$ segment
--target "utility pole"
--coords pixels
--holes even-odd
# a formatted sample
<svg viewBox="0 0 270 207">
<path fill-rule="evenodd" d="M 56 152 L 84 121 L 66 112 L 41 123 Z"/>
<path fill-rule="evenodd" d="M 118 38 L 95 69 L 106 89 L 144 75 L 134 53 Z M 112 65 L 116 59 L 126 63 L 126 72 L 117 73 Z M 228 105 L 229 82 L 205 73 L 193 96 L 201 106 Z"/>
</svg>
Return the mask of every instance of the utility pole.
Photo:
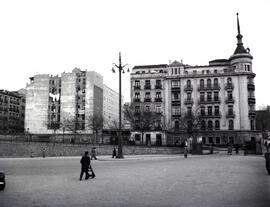
<svg viewBox="0 0 270 207">
<path fill-rule="evenodd" d="M 126 72 L 124 70 L 124 68 L 129 64 L 126 64 L 122 66 L 121 57 L 121 52 L 119 52 L 119 63 L 118 65 L 114 63 L 113 62 L 113 66 L 112 70 L 114 74 L 115 72 L 115 71 L 114 67 L 118 68 L 119 76 L 119 126 L 118 143 L 118 153 L 117 158 L 124 158 L 123 153 L 123 149 L 122 151 L 123 146 L 122 139 L 122 122 L 122 111 L 121 96 L 122 98 L 121 89 L 121 74 Z M 129 72 L 129 68 L 128 67 L 127 72 Z"/>
</svg>

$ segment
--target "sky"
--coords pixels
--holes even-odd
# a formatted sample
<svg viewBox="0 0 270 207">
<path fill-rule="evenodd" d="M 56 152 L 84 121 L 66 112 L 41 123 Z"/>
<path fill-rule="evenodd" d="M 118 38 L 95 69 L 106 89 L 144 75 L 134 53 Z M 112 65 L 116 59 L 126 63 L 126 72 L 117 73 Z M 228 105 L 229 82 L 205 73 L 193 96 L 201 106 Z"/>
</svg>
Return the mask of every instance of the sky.
<svg viewBox="0 0 270 207">
<path fill-rule="evenodd" d="M 26 87 L 30 77 L 39 74 L 46 74 L 59 75 L 63 72 L 71 72 L 75 67 L 90 71 L 94 70 L 102 75 L 105 84 L 118 92 L 118 74 L 111 73 L 112 63 L 118 63 L 118 55 L 121 51 L 123 64 L 129 64 L 130 69 L 137 65 L 167 64 L 171 61 L 177 60 L 190 65 L 207 65 L 210 60 L 231 57 L 236 47 L 237 24 L 236 13 L 239 12 L 240 25 L 244 46 L 250 48 L 250 52 L 253 57 L 253 72 L 257 74 L 255 79 L 256 91 L 256 102 L 257 108 L 264 105 L 270 105 L 270 96 L 267 92 L 270 87 L 269 77 L 270 73 L 270 68 L 267 63 L 269 59 L 270 35 L 269 21 L 270 17 L 270 0 L 163 0 L 54 0 L 12 0 L 6 1 L 0 0 L 0 89 L 15 90 Z M 130 101 L 130 75 L 126 72 L 122 77 L 122 92 L 126 101 Z"/>
</svg>

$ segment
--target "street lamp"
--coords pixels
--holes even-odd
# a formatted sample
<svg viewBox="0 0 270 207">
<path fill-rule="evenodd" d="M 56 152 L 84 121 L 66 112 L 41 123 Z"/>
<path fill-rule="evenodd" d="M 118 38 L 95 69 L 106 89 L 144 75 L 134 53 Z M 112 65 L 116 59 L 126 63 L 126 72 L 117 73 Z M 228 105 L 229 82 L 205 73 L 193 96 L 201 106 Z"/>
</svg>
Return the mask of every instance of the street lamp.
<svg viewBox="0 0 270 207">
<path fill-rule="evenodd" d="M 119 52 L 119 63 L 118 65 L 114 63 L 113 62 L 112 72 L 114 73 L 116 72 L 114 68 L 118 68 L 119 76 L 119 127 L 118 144 L 118 154 L 117 158 L 124 158 L 122 148 L 122 133 L 121 124 L 122 118 L 121 120 L 122 115 L 121 96 L 121 74 L 126 72 L 124 70 L 124 68 L 129 64 L 122 65 L 121 60 L 121 52 Z M 129 72 L 129 68 L 128 67 L 127 72 Z"/>
</svg>

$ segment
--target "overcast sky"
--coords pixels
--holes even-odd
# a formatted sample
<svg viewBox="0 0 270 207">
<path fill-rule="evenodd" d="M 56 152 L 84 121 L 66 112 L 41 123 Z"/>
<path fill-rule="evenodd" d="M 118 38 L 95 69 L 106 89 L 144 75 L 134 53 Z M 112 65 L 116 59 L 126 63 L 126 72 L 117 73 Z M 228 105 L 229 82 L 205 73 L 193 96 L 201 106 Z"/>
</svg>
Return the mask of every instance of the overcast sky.
<svg viewBox="0 0 270 207">
<path fill-rule="evenodd" d="M 104 83 L 118 92 L 118 74 L 111 73 L 112 62 L 118 63 L 118 52 L 122 51 L 122 61 L 129 64 L 131 69 L 134 65 L 157 64 L 165 64 L 172 60 L 183 60 L 184 64 L 197 65 L 207 65 L 208 61 L 219 58 L 229 58 L 233 53 L 236 47 L 237 26 L 236 21 L 236 13 L 239 12 L 240 23 L 244 46 L 249 47 L 253 56 L 253 70 L 256 74 L 255 82 L 257 106 L 270 104 L 270 97 L 269 93 L 270 85 L 269 77 L 270 71 L 269 61 L 270 31 L 269 23 L 270 17 L 270 0 L 175 0 L 166 0 L 162 1 L 156 0 L 87 0 L 83 1 L 77 0 L 9 0 L 0 2 L 0 89 L 15 90 L 25 87 L 30 77 L 36 74 L 47 74 L 60 75 L 63 71 L 69 72 L 76 67 L 89 70 L 93 70 L 104 76 Z M 122 76 L 123 82 L 123 93 L 126 102 L 130 100 L 130 77 L 127 73 Z"/>
</svg>

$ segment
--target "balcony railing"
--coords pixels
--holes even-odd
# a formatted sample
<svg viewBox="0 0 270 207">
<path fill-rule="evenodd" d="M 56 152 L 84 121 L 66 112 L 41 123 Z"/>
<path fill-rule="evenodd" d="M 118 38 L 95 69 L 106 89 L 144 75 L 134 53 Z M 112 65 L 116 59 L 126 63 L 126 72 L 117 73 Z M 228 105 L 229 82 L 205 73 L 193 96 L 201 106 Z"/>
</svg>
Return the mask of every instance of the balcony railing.
<svg viewBox="0 0 270 207">
<path fill-rule="evenodd" d="M 172 99 L 172 104 L 180 104 L 180 99 Z"/>
<path fill-rule="evenodd" d="M 255 110 L 249 110 L 249 116 L 255 116 L 256 114 Z"/>
<path fill-rule="evenodd" d="M 249 91 L 254 91 L 255 90 L 255 86 L 253 82 L 248 82 L 248 83 L 247 87 Z"/>
<path fill-rule="evenodd" d="M 234 89 L 234 87 L 233 83 L 229 83 L 228 85 L 228 82 L 225 86 L 225 90 L 232 89 Z"/>
<path fill-rule="evenodd" d="M 144 89 L 151 89 L 151 85 L 146 85 L 145 84 Z"/>
<path fill-rule="evenodd" d="M 141 86 L 139 85 L 135 85 L 134 88 L 134 90 L 140 90 L 141 88 Z"/>
<path fill-rule="evenodd" d="M 140 98 L 135 98 L 134 97 L 133 102 L 141 102 Z"/>
<path fill-rule="evenodd" d="M 180 90 L 180 85 L 172 85 L 171 89 L 174 90 Z"/>
<path fill-rule="evenodd" d="M 201 112 L 200 117 L 203 118 L 221 118 L 221 113 L 220 112 L 218 113 L 214 113 L 208 114 L 204 113 L 203 115 Z"/>
<path fill-rule="evenodd" d="M 162 89 L 162 85 L 161 84 L 157 84 L 156 86 L 155 84 L 155 89 Z"/>
<path fill-rule="evenodd" d="M 213 86 L 213 90 L 220 90 L 221 88 L 219 84 L 214 84 Z"/>
<path fill-rule="evenodd" d="M 198 104 L 202 105 L 203 104 L 220 104 L 221 102 L 221 100 L 219 99 L 200 99 L 198 102 Z"/>
<path fill-rule="evenodd" d="M 151 102 L 151 98 L 144 98 L 144 102 Z"/>
<path fill-rule="evenodd" d="M 181 117 L 181 114 L 179 113 L 174 113 L 176 114 L 172 114 L 172 117 Z"/>
<path fill-rule="evenodd" d="M 256 101 L 255 97 L 248 97 L 248 104 L 255 104 L 256 102 Z"/>
<path fill-rule="evenodd" d="M 185 101 L 185 105 L 192 105 L 194 103 L 192 99 L 186 99 Z"/>
<path fill-rule="evenodd" d="M 184 87 L 184 91 L 192 91 L 193 89 L 194 88 L 190 85 L 187 85 Z"/>
<path fill-rule="evenodd" d="M 155 100 L 155 102 L 162 102 L 162 98 L 160 97 L 156 97 Z"/>
<path fill-rule="evenodd" d="M 234 104 L 235 101 L 234 98 L 227 98 L 225 101 L 226 104 Z"/>
</svg>

